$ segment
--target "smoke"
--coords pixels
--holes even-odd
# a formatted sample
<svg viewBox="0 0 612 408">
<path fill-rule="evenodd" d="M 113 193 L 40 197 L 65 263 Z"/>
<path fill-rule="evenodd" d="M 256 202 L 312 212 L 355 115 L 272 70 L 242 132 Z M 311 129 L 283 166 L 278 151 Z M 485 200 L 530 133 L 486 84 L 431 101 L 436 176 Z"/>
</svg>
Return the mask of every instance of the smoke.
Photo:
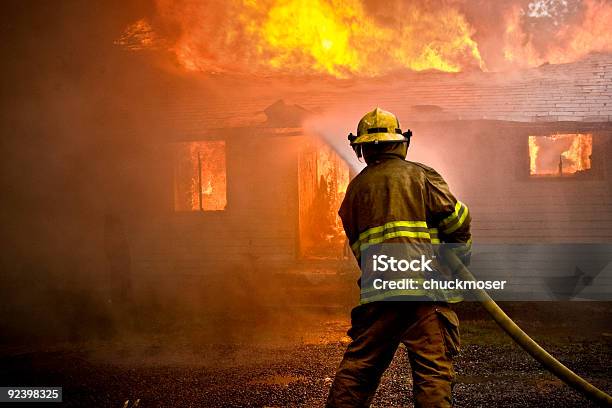
<svg viewBox="0 0 612 408">
<path fill-rule="evenodd" d="M 365 162 L 358 160 L 347 139 L 349 132 L 356 133 L 356 125 L 363 113 L 354 112 L 350 113 L 344 112 L 329 112 L 325 114 L 320 114 L 306 120 L 303 125 L 306 133 L 314 135 L 322 139 L 340 156 L 349 167 L 354 175 L 358 173 L 365 167 Z"/>
<path fill-rule="evenodd" d="M 141 148 L 139 137 L 130 132 L 139 120 L 127 107 L 127 100 L 136 101 L 145 75 L 143 69 L 127 65 L 119 72 L 116 65 L 122 58 L 110 38 L 137 15 L 130 4 L 120 12 L 112 11 L 112 3 L 106 9 L 66 2 L 61 5 L 21 3 L 6 7 L 2 17 L 2 37 L 10 46 L 3 57 L 1 115 L 2 148 L 3 156 L 0 183 L 6 198 L 2 200 L 1 222 L 3 251 L 0 293 L 3 299 L 1 332 L 3 338 L 73 338 L 104 330 L 109 320 L 107 297 L 103 293 L 109 279 L 104 243 L 104 218 L 118 216 L 124 220 L 136 193 L 129 185 L 137 176 L 130 161 L 135 149 Z"/>
<path fill-rule="evenodd" d="M 208 253 L 209 257 L 222 257 L 230 265 L 200 264 L 201 250 L 220 239 L 208 231 L 210 214 L 172 214 L 173 165 L 167 144 L 185 136 L 171 126 L 159 129 L 150 124 L 170 122 L 152 102 L 174 97 L 185 83 L 136 55 L 116 46 L 113 42 L 125 26 L 147 12 L 146 7 L 120 4 L 37 3 L 28 7 L 20 2 L 2 13 L 1 36 L 11 44 L 3 59 L 1 112 L 2 152 L 0 186 L 3 192 L 0 215 L 3 251 L 0 279 L 0 343 L 21 344 L 60 340 L 84 340 L 136 333 L 145 336 L 162 331 L 180 330 L 198 341 L 250 341 L 299 338 L 302 324 L 321 311 L 300 310 L 298 302 L 316 304 L 312 299 L 295 296 L 299 289 L 314 287 L 314 283 L 298 279 L 262 279 L 269 271 L 257 266 L 257 257 L 244 254 L 277 244 L 267 242 L 268 219 L 282 225 L 284 237 L 290 237 L 295 223 L 277 219 L 280 214 L 293 214 L 279 203 L 276 185 L 292 186 L 294 173 L 287 171 L 277 176 L 280 183 L 258 188 L 256 200 L 250 200 L 254 185 L 247 183 L 233 189 L 232 205 L 241 202 L 247 210 L 260 203 L 276 202 L 281 211 L 254 211 L 249 223 L 221 214 L 220 231 L 238 231 L 243 238 L 247 233 L 254 238 L 240 254 Z M 214 79 L 202 86 L 203 93 L 223 96 L 244 91 L 233 89 L 231 79 L 220 83 Z M 245 176 L 267 168 L 244 165 L 238 170 Z M 291 159 L 283 157 L 268 157 L 276 162 Z M 206 111 L 210 105 L 203 104 L 197 108 Z"/>
<path fill-rule="evenodd" d="M 169 127 L 158 131 L 150 123 L 159 123 L 159 111 L 147 111 L 150 101 L 173 99 L 180 80 L 149 65 L 149 59 L 182 61 L 181 69 L 251 73 L 284 73 L 283 64 L 261 70 L 262 57 L 245 36 L 252 27 L 235 2 L 159 2 L 150 7 L 146 2 L 96 5 L 75 2 L 58 5 L 38 2 L 31 9 L 20 4 L 11 7 L 3 14 L 2 37 L 10 41 L 2 69 L 2 170 L 0 176 L 3 197 L 0 215 L 4 246 L 0 290 L 3 301 L 0 332 L 4 336 L 31 340 L 34 336 L 72 338 L 105 335 L 117 327 L 140 325 L 141 330 L 157 330 L 163 323 L 178 322 L 200 332 L 205 340 L 223 336 L 237 338 L 245 332 L 245 319 L 252 318 L 254 322 L 295 321 L 304 314 L 289 312 L 292 294 L 283 296 L 287 281 L 262 282 L 259 278 L 265 272 L 251 265 L 257 261 L 246 257 L 234 265 L 206 271 L 219 277 L 219 282 L 181 281 L 169 254 L 173 251 L 185 255 L 180 232 L 160 216 L 170 208 L 173 167 L 159 145 L 181 137 Z M 487 67 L 505 64 L 499 42 L 507 30 L 499 23 L 515 6 L 528 11 L 528 2 L 477 2 L 438 1 L 411 6 L 411 21 L 433 12 L 425 21 L 434 24 L 438 15 L 433 9 L 453 8 L 452 16 L 469 23 Z M 598 16 L 587 10 L 599 10 L 602 17 L 610 5 L 600 1 L 590 1 L 566 8 L 520 12 L 518 26 L 541 56 L 561 39 L 549 33 L 587 32 L 585 18 Z M 350 148 L 346 136 L 354 130 L 361 115 L 375 106 L 366 100 L 354 111 L 335 111 L 312 118 L 303 125 L 308 131 L 323 138 L 357 173 L 363 167 Z M 467 179 L 453 164 L 457 157 L 468 157 L 470 146 L 436 140 L 427 129 L 412 128 L 416 132 L 407 158 L 430 164 L 447 176 L 450 182 Z M 363 10 L 373 23 L 390 31 L 401 22 L 410 7 L 400 2 L 369 2 L 363 2 Z M 244 92 L 229 78 L 213 78 L 203 86 L 203 93 L 224 101 L 232 110 L 232 96 Z M 112 285 L 132 287 L 133 296 L 123 310 L 111 299 Z M 177 223 L 192 224 L 193 241 L 206 234 L 205 215 L 194 221 L 179 217 Z M 263 85 L 249 97 L 253 100 L 272 100 L 280 96 Z M 362 61 L 386 66 L 388 61 L 371 54 Z M 243 231 L 244 225 L 228 217 L 226 229 Z M 287 170 L 277 185 L 292 183 L 295 175 Z M 254 324 L 249 332 L 254 338 L 268 335 Z M 264 18 L 275 2 L 265 1 L 263 11 L 254 18 Z M 192 259 L 180 260 L 198 272 L 202 266 Z M 546 40 L 538 36 L 542 26 L 552 25 Z M 466 67 L 474 67 L 474 55 L 468 46 Z M 311 74 L 311 58 L 297 64 Z M 277 313 L 268 313 L 269 299 L 277 301 Z M 336 63 L 331 74 L 350 74 L 350 69 L 340 70 Z M 395 43 L 392 36 L 381 43 L 390 50 Z M 258 169 L 242 168 L 238 177 L 248 175 Z M 302 92 L 316 92 L 315 85 L 303 85 Z M 206 112 L 208 104 L 188 107 Z M 142 233 L 142 240 L 134 240 L 133 233 Z M 122 34 L 135 21 L 138 27 Z M 607 28 L 597 25 L 606 39 Z M 271 199 L 261 192 L 257 200 Z M 194 56 L 199 64 L 186 64 Z M 290 213 L 283 208 L 272 215 Z M 345 287 L 355 287 L 352 277 Z M 125 245 L 133 258 L 125 257 Z M 535 19 L 542 24 L 525 24 Z M 150 273 L 137 276 L 139 269 Z M 305 288 L 313 282 L 299 282 Z M 121 275 L 130 269 L 132 276 Z M 262 228 L 250 233 L 267 232 Z M 472 31 L 458 30 L 461 35 Z"/>
</svg>

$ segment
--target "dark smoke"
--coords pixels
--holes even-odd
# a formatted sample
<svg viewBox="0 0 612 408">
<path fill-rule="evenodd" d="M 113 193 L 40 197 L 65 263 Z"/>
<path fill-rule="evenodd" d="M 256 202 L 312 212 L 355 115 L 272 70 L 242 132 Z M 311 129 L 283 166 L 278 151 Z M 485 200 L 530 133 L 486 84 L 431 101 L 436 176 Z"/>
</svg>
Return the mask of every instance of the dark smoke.
<svg viewBox="0 0 612 408">
<path fill-rule="evenodd" d="M 129 22 L 148 8 L 145 2 L 67 2 L 55 3 L 18 1 L 3 3 L 1 31 L 3 46 L 1 115 L 2 151 L 0 186 L 3 192 L 1 219 L 3 252 L 0 290 L 2 298 L 2 337 L 78 337 L 107 323 L 107 298 L 100 294 L 108 281 L 108 267 L 105 250 L 105 219 L 118 219 L 124 222 L 137 201 L 139 172 L 132 161 L 136 153 L 146 149 L 142 135 L 131 132 L 143 118 L 135 116 L 130 107 L 146 98 L 152 78 L 142 66 L 119 64 L 123 57 L 110 40 Z"/>
<path fill-rule="evenodd" d="M 184 77 L 171 75 L 150 63 L 155 54 L 134 55 L 113 43 L 134 19 L 153 14 L 153 4 L 147 1 L 119 2 L 86 2 L 72 1 L 56 3 L 18 1 L 4 4 L 0 28 L 4 49 L 2 70 L 1 127 L 2 156 L 0 182 L 2 193 L 0 220 L 3 247 L 0 278 L 0 344 L 7 343 L 105 338 L 120 334 L 179 330 L 203 342 L 218 339 L 294 339 L 307 318 L 297 319 L 284 308 L 292 300 L 282 293 L 287 281 L 271 281 L 264 289 L 261 278 L 263 271 L 245 259 L 210 273 L 221 278 L 211 283 L 197 278 L 173 277 L 172 263 L 159 276 L 136 276 L 139 247 L 133 236 L 135 231 L 149 233 L 146 243 L 172 248 L 172 228 L 162 221 L 172 204 L 159 197 L 171 197 L 172 169 L 164 149 L 168 142 L 184 137 L 169 129 L 158 132 L 149 124 L 159 119 L 159 113 L 146 109 L 151 100 L 163 99 Z M 205 89 L 212 94 L 224 94 L 228 86 L 221 84 Z M 268 300 L 276 302 L 271 312 Z"/>
</svg>

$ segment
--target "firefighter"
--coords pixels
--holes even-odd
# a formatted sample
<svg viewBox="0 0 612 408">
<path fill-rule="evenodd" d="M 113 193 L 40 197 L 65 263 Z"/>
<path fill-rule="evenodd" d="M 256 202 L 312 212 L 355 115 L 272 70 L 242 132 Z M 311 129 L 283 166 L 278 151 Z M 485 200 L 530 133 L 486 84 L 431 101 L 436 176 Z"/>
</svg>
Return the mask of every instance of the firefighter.
<svg viewBox="0 0 612 408">
<path fill-rule="evenodd" d="M 372 243 L 388 242 L 437 244 L 441 242 L 463 243 L 463 257 L 467 260 L 471 243 L 470 226 L 470 215 L 467 207 L 453 196 L 443 178 L 433 169 L 421 164 L 405 160 L 412 132 L 402 133 L 398 119 L 392 113 L 376 108 L 360 119 L 356 136 L 349 134 L 351 145 L 359 158 L 363 157 L 367 165 L 350 183 L 339 212 L 352 251 L 359 262 L 362 248 Z M 451 384 L 454 376 L 453 359 L 460 347 L 458 317 L 449 304 L 462 300 L 456 295 L 450 295 L 446 298 L 432 297 L 418 290 L 403 290 L 399 299 L 412 301 L 385 301 L 398 299 L 397 291 L 370 296 L 362 289 L 360 304 L 351 311 L 351 327 L 347 333 L 351 339 L 338 369 L 327 400 L 327 407 L 366 407 L 370 405 L 382 375 L 389 365 L 400 343 L 405 345 L 412 372 L 414 402 L 416 407 L 448 407 L 452 405 Z"/>
</svg>

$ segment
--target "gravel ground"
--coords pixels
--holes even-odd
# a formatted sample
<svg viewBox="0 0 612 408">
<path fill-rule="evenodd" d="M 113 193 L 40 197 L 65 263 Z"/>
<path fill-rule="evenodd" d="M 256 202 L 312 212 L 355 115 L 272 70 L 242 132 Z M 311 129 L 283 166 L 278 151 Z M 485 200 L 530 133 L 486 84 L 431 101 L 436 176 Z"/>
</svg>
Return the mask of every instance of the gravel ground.
<svg viewBox="0 0 612 408">
<path fill-rule="evenodd" d="M 0 359 L 0 383 L 18 385 L 60 385 L 64 387 L 64 407 L 122 407 L 125 401 L 140 399 L 140 407 L 311 407 L 322 406 L 343 351 L 346 338 L 342 337 L 343 324 L 339 324 L 318 341 L 307 344 L 195 344 L 188 342 L 168 344 L 163 338 L 102 341 L 56 346 L 51 349 L 25 352 L 5 351 Z M 467 341 L 457 362 L 456 407 L 587 407 L 591 405 L 559 381 L 547 373 L 528 356 L 515 346 L 496 334 L 494 344 L 487 344 L 488 331 L 476 330 L 477 323 L 467 327 Z M 546 344 L 547 348 L 569 366 L 608 392 L 612 391 L 610 364 L 612 353 L 612 342 L 605 336 L 590 342 L 565 340 L 562 344 Z M 400 348 L 390 368 L 385 374 L 374 402 L 375 407 L 411 407 L 411 377 L 404 350 Z"/>
</svg>

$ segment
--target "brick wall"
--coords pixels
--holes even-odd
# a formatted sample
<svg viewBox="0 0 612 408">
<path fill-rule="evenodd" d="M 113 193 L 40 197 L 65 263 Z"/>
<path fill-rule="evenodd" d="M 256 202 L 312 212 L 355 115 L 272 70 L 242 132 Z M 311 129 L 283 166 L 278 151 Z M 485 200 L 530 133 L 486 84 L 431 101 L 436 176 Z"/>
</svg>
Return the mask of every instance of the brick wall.
<svg viewBox="0 0 612 408">
<path fill-rule="evenodd" d="M 529 178 L 528 135 L 539 135 L 568 130 L 551 124 L 535 127 L 506 123 L 477 121 L 473 122 L 459 122 L 434 125 L 421 124 L 415 128 L 421 137 L 415 142 L 413 159 L 429 163 L 443 174 L 458 197 L 469 205 L 473 218 L 473 232 L 476 242 L 495 243 L 612 242 L 612 190 L 610 181 L 612 128 L 572 128 L 572 130 L 592 133 L 594 139 L 591 174 L 573 177 L 553 178 Z M 419 154 L 419 146 L 415 144 L 431 144 L 435 147 Z"/>
</svg>

